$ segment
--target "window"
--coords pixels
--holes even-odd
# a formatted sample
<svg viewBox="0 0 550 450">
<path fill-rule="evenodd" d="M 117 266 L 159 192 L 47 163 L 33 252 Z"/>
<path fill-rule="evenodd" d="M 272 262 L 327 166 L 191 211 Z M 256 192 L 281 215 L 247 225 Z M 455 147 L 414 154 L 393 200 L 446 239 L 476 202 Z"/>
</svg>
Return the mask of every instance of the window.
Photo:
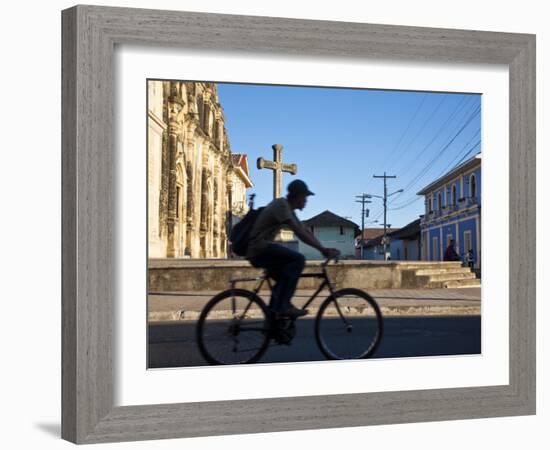
<svg viewBox="0 0 550 450">
<path fill-rule="evenodd" d="M 428 200 L 428 213 L 431 213 L 433 211 L 432 204 L 432 200 L 430 197 Z"/>
<path fill-rule="evenodd" d="M 206 102 L 208 101 L 204 102 L 203 111 L 203 121 L 202 126 L 203 130 L 207 135 L 211 136 L 211 121 L 210 106 L 208 102 Z"/>
<path fill-rule="evenodd" d="M 472 250 L 472 246 L 471 231 L 469 230 L 464 232 L 464 253 L 467 254 L 469 250 Z"/>
<path fill-rule="evenodd" d="M 438 237 L 433 237 L 432 240 L 432 260 L 434 261 L 438 261 L 439 259 L 439 242 Z"/>
<path fill-rule="evenodd" d="M 340 226 L 340 235 L 343 235 L 344 233 L 343 226 Z"/>
<path fill-rule="evenodd" d="M 311 232 L 314 233 L 314 226 L 310 226 Z"/>
<path fill-rule="evenodd" d="M 224 130 L 224 126 L 223 128 L 219 122 L 218 127 L 218 146 L 221 150 L 223 148 Z"/>
<path fill-rule="evenodd" d="M 456 184 L 452 186 L 452 195 L 451 197 L 452 201 L 452 205 L 455 206 L 457 202 L 457 193 Z"/>
<path fill-rule="evenodd" d="M 422 259 L 425 260 L 429 260 L 428 245 L 428 233 L 426 232 L 423 233 L 422 246 Z"/>
<path fill-rule="evenodd" d="M 474 174 L 472 174 L 470 178 L 470 196 L 472 199 L 476 198 L 477 194 L 476 178 Z"/>
<path fill-rule="evenodd" d="M 207 121 L 206 126 L 206 131 L 209 136 L 212 137 L 214 133 L 215 124 L 215 120 L 209 104 L 207 107 L 208 114 L 206 118 Z"/>
<path fill-rule="evenodd" d="M 441 210 L 442 208 L 442 198 L 441 193 L 438 193 L 438 209 Z"/>
<path fill-rule="evenodd" d="M 214 119 L 213 122 L 213 128 L 212 137 L 215 145 L 219 147 L 219 125 L 218 121 Z"/>
<path fill-rule="evenodd" d="M 199 95 L 196 100 L 197 106 L 197 110 L 198 114 L 199 124 L 201 128 L 204 128 L 204 103 L 202 95 Z"/>
<path fill-rule="evenodd" d="M 180 186 L 176 186 L 176 218 L 179 218 L 180 216 L 181 198 L 181 188 Z"/>
</svg>

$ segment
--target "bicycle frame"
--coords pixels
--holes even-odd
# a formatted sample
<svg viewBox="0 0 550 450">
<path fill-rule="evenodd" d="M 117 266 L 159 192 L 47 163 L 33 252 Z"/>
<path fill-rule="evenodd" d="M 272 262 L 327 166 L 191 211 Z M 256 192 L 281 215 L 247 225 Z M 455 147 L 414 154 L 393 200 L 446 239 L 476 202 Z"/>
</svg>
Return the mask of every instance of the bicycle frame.
<svg viewBox="0 0 550 450">
<path fill-rule="evenodd" d="M 230 288 L 213 297 L 203 310 L 198 322 L 197 335 L 200 351 L 208 361 L 215 364 L 230 364 L 212 354 L 207 348 L 211 344 L 205 344 L 205 339 L 214 338 L 212 345 L 217 346 L 220 339 L 230 339 L 229 344 L 232 353 L 255 351 L 251 356 L 245 357 L 239 362 L 257 362 L 268 348 L 271 341 L 279 345 L 290 345 L 297 331 L 295 324 L 297 317 L 281 314 L 267 310 L 265 300 L 258 295 L 266 282 L 270 291 L 273 291 L 272 278 L 266 269 L 260 275 L 255 277 L 233 278 L 229 280 Z M 321 278 L 320 283 L 302 307 L 307 308 L 326 287 L 329 291 L 329 297 L 322 299 L 317 311 L 310 311 L 315 314 L 314 321 L 315 337 L 320 350 L 329 359 L 360 358 L 366 357 L 376 350 L 382 331 L 381 313 L 376 303 L 369 295 L 358 289 L 337 289 L 333 284 L 326 268 L 329 262 L 328 258 L 321 266 L 322 270 L 300 274 L 299 278 Z M 331 342 L 335 328 L 344 324 L 344 329 L 338 328 L 337 343 L 341 333 L 352 339 L 360 338 L 364 334 L 360 331 L 365 329 L 371 336 L 360 353 L 355 352 L 352 356 L 343 356 L 339 349 L 336 353 Z M 204 325 L 209 315 L 220 304 L 223 311 L 230 314 L 222 317 L 226 322 L 219 322 L 220 317 L 213 315 L 210 321 L 220 326 L 219 331 L 213 334 L 204 333 Z M 353 310 L 355 303 L 354 297 L 366 304 L 358 311 L 361 316 L 365 307 L 371 306 L 374 311 L 373 317 L 359 317 L 355 322 Z M 257 347 L 247 348 L 248 338 L 243 335 L 247 332 L 261 333 L 253 336 L 259 343 Z M 237 283 L 256 281 L 253 289 L 237 287 Z M 373 335 L 372 331 L 371 318 L 376 322 Z M 360 334 L 352 333 L 357 323 Z M 350 296 L 352 299 L 351 308 L 346 302 Z M 365 318 L 369 319 L 364 328 Z M 334 314 L 333 304 L 338 314 Z M 341 320 L 332 321 L 339 316 Z M 241 299 L 245 301 L 237 306 Z M 344 346 L 349 350 L 349 344 Z"/>
<path fill-rule="evenodd" d="M 305 309 L 310 305 L 324 288 L 328 286 L 331 295 L 334 293 L 335 287 L 331 281 L 326 268 L 330 259 L 327 259 L 322 265 L 322 271 L 318 272 L 304 273 L 300 274 L 300 278 L 322 278 L 323 280 L 318 288 L 301 308 Z M 251 278 L 234 278 L 230 279 L 231 290 L 236 289 L 235 283 L 247 281 L 258 281 L 258 283 L 252 291 L 257 295 L 266 281 L 270 291 L 272 291 L 272 285 L 270 281 L 268 273 L 264 270 L 263 274 L 257 277 Z M 242 316 L 246 315 L 252 302 L 250 302 L 243 312 Z M 339 310 L 338 304 L 337 309 Z"/>
</svg>

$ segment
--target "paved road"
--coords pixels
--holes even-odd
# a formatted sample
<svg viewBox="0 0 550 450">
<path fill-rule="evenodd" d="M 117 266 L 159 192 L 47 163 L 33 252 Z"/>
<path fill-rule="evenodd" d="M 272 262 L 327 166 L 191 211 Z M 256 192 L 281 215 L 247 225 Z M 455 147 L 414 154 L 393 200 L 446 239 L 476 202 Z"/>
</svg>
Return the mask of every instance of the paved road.
<svg viewBox="0 0 550 450">
<path fill-rule="evenodd" d="M 481 288 L 464 288 L 462 289 L 397 289 L 375 290 L 369 291 L 379 304 L 385 317 L 392 316 L 427 316 L 436 315 L 440 316 L 481 315 Z M 189 320 L 195 320 L 204 306 L 217 292 L 209 291 L 193 292 L 166 293 L 148 296 L 148 314 L 150 322 L 176 321 L 182 319 Z M 297 290 L 293 298 L 293 303 L 298 306 L 303 305 L 314 292 L 310 290 Z M 323 292 L 308 309 L 314 315 L 321 299 L 327 297 L 327 292 Z M 269 292 L 260 292 L 263 299 L 269 299 Z"/>
<path fill-rule="evenodd" d="M 479 315 L 468 315 L 464 316 L 442 316 L 422 317 L 408 316 L 384 318 L 384 335 L 379 348 L 374 357 L 379 358 L 467 354 L 479 354 L 481 350 L 481 319 Z M 149 325 L 149 368 L 181 367 L 207 365 L 198 351 L 194 336 L 195 328 L 195 321 L 182 321 L 178 322 L 167 322 Z M 296 322 L 298 329 L 291 346 L 271 346 L 260 362 L 264 363 L 309 361 L 324 360 L 315 342 L 312 319 L 302 318 Z"/>
</svg>

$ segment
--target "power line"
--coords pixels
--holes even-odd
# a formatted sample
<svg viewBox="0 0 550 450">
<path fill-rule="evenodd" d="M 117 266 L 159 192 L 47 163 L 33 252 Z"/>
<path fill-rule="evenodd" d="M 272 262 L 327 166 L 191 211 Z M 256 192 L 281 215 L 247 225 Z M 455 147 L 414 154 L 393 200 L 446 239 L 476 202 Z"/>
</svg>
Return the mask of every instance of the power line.
<svg viewBox="0 0 550 450">
<path fill-rule="evenodd" d="M 446 94 L 441 100 L 434 110 L 433 110 L 431 114 L 423 124 L 417 133 L 405 148 L 406 151 L 406 149 L 411 147 L 411 146 L 416 140 L 420 135 L 426 126 L 432 119 L 441 106 L 445 101 L 447 98 Z M 400 157 L 405 154 L 402 151 Z M 401 158 L 397 158 L 398 160 Z"/>
<path fill-rule="evenodd" d="M 468 108 L 474 97 L 463 96 L 454 109 L 429 142 L 424 147 L 421 152 L 414 155 L 417 161 L 428 149 L 455 118 L 465 109 L 463 117 L 458 123 L 461 123 L 467 116 L 467 119 L 454 135 L 450 133 L 447 139 L 451 138 L 428 162 L 407 185 L 402 191 L 408 190 L 424 176 L 428 173 L 434 163 L 442 156 L 469 124 L 480 112 L 481 108 L 474 105 L 472 109 Z M 431 114 L 424 122 L 419 130 L 409 143 L 409 147 L 415 141 L 439 109 L 445 99 L 445 96 Z M 410 121 L 407 127 L 400 137 L 399 141 L 393 149 L 391 154 L 396 151 L 413 124 L 417 116 L 420 109 L 424 102 L 422 101 Z M 420 196 L 416 196 L 389 210 L 403 209 L 424 198 Z M 384 213 L 385 219 L 387 213 L 387 205 L 374 216 L 374 220 L 379 219 Z M 388 203 L 393 203 L 401 196 L 402 192 L 398 193 L 396 191 L 397 196 Z M 466 146 L 471 142 L 477 133 L 467 142 Z M 387 220 L 385 220 L 384 231 L 386 230 Z M 467 151 L 471 152 L 476 147 L 475 146 Z M 457 159 L 455 155 L 453 162 Z M 466 153 L 466 156 L 470 153 Z"/>
<path fill-rule="evenodd" d="M 481 111 L 481 107 L 478 107 L 476 110 L 468 119 L 453 137 L 440 151 L 435 157 L 430 160 L 426 166 L 421 171 L 403 190 L 403 191 L 407 190 L 425 175 L 430 169 L 432 164 L 447 150 L 454 141 L 462 132 L 473 119 Z M 410 202 L 402 205 L 395 209 L 402 209 L 417 201 L 416 198 L 412 198 Z M 398 196 L 393 200 L 395 201 L 399 196 Z"/>
<path fill-rule="evenodd" d="M 470 139 L 461 149 L 455 157 L 442 171 L 438 177 L 440 176 L 447 171 L 451 167 L 453 168 L 460 164 L 468 154 L 472 152 L 475 147 L 481 143 L 480 139 L 477 144 L 472 147 L 464 154 L 461 152 L 466 148 L 467 148 L 474 139 L 480 132 L 482 130 L 478 129 Z M 457 162 L 459 163 L 455 163 L 456 159 L 460 157 L 462 154 L 462 158 Z"/>
<path fill-rule="evenodd" d="M 420 110 L 421 105 L 422 106 L 428 95 L 428 93 L 425 93 L 422 100 L 420 104 L 405 130 L 402 134 L 397 144 L 386 157 L 386 161 L 392 159 L 393 155 L 399 146 L 402 140 L 407 133 L 409 129 L 417 115 Z M 420 131 L 422 131 L 426 125 L 437 111 L 446 98 L 445 95 L 440 102 L 436 107 L 428 119 L 423 124 Z M 419 133 L 417 134 L 405 149 L 415 140 Z"/>
<path fill-rule="evenodd" d="M 445 127 L 464 106 L 468 103 L 470 99 L 465 96 L 463 96 L 456 106 L 454 110 L 443 124 L 439 129 L 432 139 L 424 148 L 417 157 L 420 157 L 430 146 L 437 138 L 445 128 Z M 416 139 L 421 134 L 424 129 L 447 98 L 447 96 L 444 96 L 439 103 L 435 108 L 430 115 L 427 120 L 425 120 L 422 126 L 418 132 L 410 142 L 406 148 L 410 147 Z M 389 203 L 391 203 L 401 196 L 401 193 L 398 193 L 396 197 Z M 376 219 L 380 218 L 384 211 L 383 210 L 377 215 Z"/>
<path fill-rule="evenodd" d="M 389 156 L 388 154 L 388 160 L 392 156 L 395 151 L 396 151 L 404 137 L 407 133 L 419 112 L 427 97 L 428 93 L 425 93 L 421 101 L 403 133 L 401 135 L 397 143 L 394 147 L 390 152 Z"/>
<path fill-rule="evenodd" d="M 421 163 L 423 154 L 434 144 L 439 137 L 449 126 L 460 113 L 465 109 L 464 116 L 458 121 L 459 125 L 476 107 L 468 111 L 467 103 L 469 103 L 469 99 L 458 105 L 455 109 L 442 125 L 437 132 L 430 141 L 419 153 L 415 154 L 415 162 Z M 404 170 L 411 170 L 410 164 L 400 171 L 401 176 Z M 452 134 L 452 130 L 451 133 L 443 140 L 449 139 Z M 413 164 L 414 167 L 414 161 Z"/>
<path fill-rule="evenodd" d="M 464 155 L 453 168 L 459 166 L 472 152 L 479 144 L 480 146 L 481 141 L 478 141 L 476 145 L 465 154 Z"/>
<path fill-rule="evenodd" d="M 436 140 L 443 131 L 447 126 L 455 117 L 466 105 L 470 100 L 464 96 L 459 103 L 458 103 L 453 111 L 441 126 L 432 138 L 424 147 L 420 152 L 414 155 L 416 161 L 419 161 L 421 157 L 425 152 Z M 400 177 L 403 173 L 403 169 L 400 169 L 398 173 Z M 409 168 L 411 166 L 406 166 Z M 401 166 L 404 164 L 400 164 Z"/>
<path fill-rule="evenodd" d="M 403 209 L 411 205 L 421 199 L 423 198 L 420 196 L 416 196 L 416 197 L 406 204 L 401 205 L 393 208 L 390 208 L 390 210 L 398 210 Z"/>
<path fill-rule="evenodd" d="M 464 155 L 462 151 L 468 147 L 473 140 L 480 132 L 479 128 L 471 137 L 468 141 L 457 153 L 451 162 L 433 179 L 437 179 L 445 173 L 447 172 L 448 168 L 452 166 L 454 162 L 460 155 Z M 480 144 L 480 140 L 475 146 L 470 148 L 465 154 L 467 155 L 473 151 L 478 144 Z M 417 198 L 415 194 L 415 196 L 411 197 L 404 202 L 408 203 L 412 200 Z M 397 196 L 391 203 L 399 198 Z M 401 209 L 401 205 L 398 205 L 397 208 Z"/>
<path fill-rule="evenodd" d="M 410 200 L 412 201 L 407 201 L 406 203 L 401 205 L 397 205 L 396 207 L 389 209 L 392 210 L 397 210 L 402 209 L 414 203 L 424 197 L 418 196 L 417 196 L 413 199 Z M 468 149 L 459 163 L 456 164 L 453 168 L 458 166 L 465 158 L 468 155 L 474 150 L 478 147 L 477 146 L 482 142 L 478 141 L 475 145 Z M 436 179 L 440 177 L 442 175 L 440 174 Z"/>
<path fill-rule="evenodd" d="M 453 111 L 441 126 L 428 144 L 424 147 L 420 153 L 415 155 L 415 159 L 418 160 L 422 155 L 435 141 L 450 122 L 463 110 L 473 98 L 463 95 L 461 99 L 455 107 Z M 421 134 L 425 127 L 431 120 L 443 103 L 448 97 L 444 96 L 428 118 L 423 124 L 419 131 L 409 143 L 409 144 L 406 148 L 410 147 L 417 137 Z M 418 108 L 413 118 L 409 123 L 409 125 L 401 137 L 399 143 L 405 135 L 419 110 Z M 399 162 L 404 160 L 400 157 L 396 158 Z M 397 174 L 401 177 L 402 170 Z M 395 201 L 400 195 L 393 199 Z M 425 99 L 427 94 L 425 94 L 424 99 Z M 396 146 L 394 150 L 398 147 Z"/>
<path fill-rule="evenodd" d="M 447 144 L 443 146 L 440 150 L 412 180 L 408 184 L 404 189 L 404 191 L 408 190 L 412 186 L 424 176 L 431 168 L 433 163 L 442 156 L 444 152 L 448 149 L 455 140 L 464 130 L 474 118 L 478 115 L 481 110 L 480 106 L 467 120 L 458 131 L 451 139 Z"/>
</svg>

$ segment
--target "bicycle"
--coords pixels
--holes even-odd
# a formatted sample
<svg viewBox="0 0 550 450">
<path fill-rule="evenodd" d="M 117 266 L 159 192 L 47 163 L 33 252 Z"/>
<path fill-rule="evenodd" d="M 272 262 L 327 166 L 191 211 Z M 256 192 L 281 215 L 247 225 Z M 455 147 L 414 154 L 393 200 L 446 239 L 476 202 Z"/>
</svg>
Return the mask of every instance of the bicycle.
<svg viewBox="0 0 550 450">
<path fill-rule="evenodd" d="M 258 294 L 265 282 L 272 291 L 272 284 L 268 273 L 264 271 L 260 276 L 252 278 L 233 278 L 229 280 L 231 287 L 213 297 L 205 306 L 201 312 L 197 324 L 196 335 L 200 353 L 209 364 L 241 364 L 257 362 L 265 353 L 271 340 L 280 345 L 290 345 L 296 333 L 295 319 L 287 317 L 275 317 Z M 301 278 L 313 277 L 322 279 L 321 284 L 304 305 L 305 310 L 326 286 L 330 292 L 328 296 L 321 304 L 316 315 L 314 328 L 317 345 L 325 357 L 331 360 L 368 358 L 373 355 L 378 347 L 383 331 L 383 320 L 379 306 L 369 294 L 359 289 L 347 288 L 336 290 L 327 271 L 327 265 L 332 258 L 328 258 L 321 264 L 322 272 L 302 273 Z M 253 290 L 237 288 L 235 284 L 246 281 L 259 281 Z M 339 259 L 333 258 L 337 264 Z"/>
</svg>

